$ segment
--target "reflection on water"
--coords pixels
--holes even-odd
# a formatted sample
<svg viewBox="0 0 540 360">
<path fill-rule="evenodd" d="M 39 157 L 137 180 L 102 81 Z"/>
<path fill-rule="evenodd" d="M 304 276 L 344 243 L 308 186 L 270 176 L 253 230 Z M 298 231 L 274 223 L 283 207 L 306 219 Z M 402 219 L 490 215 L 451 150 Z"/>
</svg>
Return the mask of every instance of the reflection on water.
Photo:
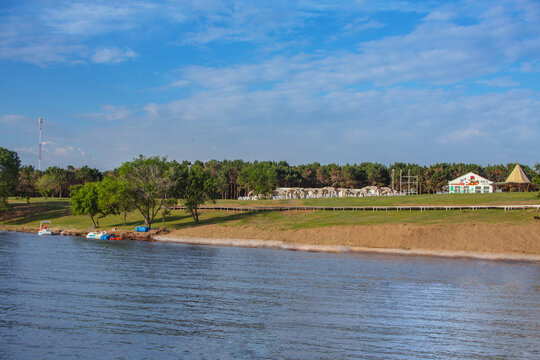
<svg viewBox="0 0 540 360">
<path fill-rule="evenodd" d="M 277 250 L 207 247 L 155 243 L 98 241 L 74 237 L 43 238 L 29 234 L 0 232 L 0 359 L 70 358 L 81 359 L 95 358 L 270 359 L 401 359 L 418 358 L 441 359 L 540 359 L 540 266 L 533 264 L 380 255 L 303 253 Z"/>
</svg>

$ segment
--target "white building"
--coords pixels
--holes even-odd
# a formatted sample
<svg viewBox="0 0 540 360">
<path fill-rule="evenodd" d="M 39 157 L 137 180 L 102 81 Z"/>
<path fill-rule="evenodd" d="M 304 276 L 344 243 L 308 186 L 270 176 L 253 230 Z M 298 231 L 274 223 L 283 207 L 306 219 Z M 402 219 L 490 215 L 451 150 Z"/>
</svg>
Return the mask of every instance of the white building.
<svg viewBox="0 0 540 360">
<path fill-rule="evenodd" d="M 448 185 L 449 193 L 493 193 L 493 182 L 486 179 L 474 173 L 470 172 L 466 174 L 449 182 Z"/>
</svg>

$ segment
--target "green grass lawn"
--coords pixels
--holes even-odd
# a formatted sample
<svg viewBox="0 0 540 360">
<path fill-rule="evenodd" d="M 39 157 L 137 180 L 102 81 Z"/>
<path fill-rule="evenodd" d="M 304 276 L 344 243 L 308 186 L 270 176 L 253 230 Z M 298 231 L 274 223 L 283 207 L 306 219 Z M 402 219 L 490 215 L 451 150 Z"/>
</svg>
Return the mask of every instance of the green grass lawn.
<svg viewBox="0 0 540 360">
<path fill-rule="evenodd" d="M 525 192 L 521 193 L 502 193 L 480 194 L 454 194 L 405 196 L 381 196 L 359 197 L 312 199 L 284 200 L 253 200 L 249 201 L 227 200 L 218 200 L 216 205 L 233 206 L 339 206 L 391 206 L 414 205 L 506 205 L 533 204 L 539 204 L 540 200 L 537 192 Z"/>
<path fill-rule="evenodd" d="M 9 199 L 9 210 L 0 213 L 0 224 L 14 227 L 21 226 L 25 226 L 38 227 L 40 222 L 44 220 L 51 221 L 53 228 L 88 229 L 92 229 L 93 226 L 89 216 L 75 215 L 71 215 L 71 211 L 70 204 L 68 199 L 51 198 L 45 199 L 42 198 L 32 199 L 28 205 L 25 200 L 15 199 Z M 135 226 L 144 225 L 143 217 L 137 212 L 132 212 L 127 214 L 126 221 L 126 226 L 123 226 L 123 215 L 110 215 L 99 220 L 100 226 L 103 229 L 115 227 L 122 229 L 133 229 Z M 239 213 L 220 211 L 207 211 L 201 214 L 200 224 L 219 224 L 233 222 L 247 216 L 251 216 L 251 213 Z M 165 217 L 165 226 L 169 229 L 175 229 L 195 225 L 191 215 L 182 210 L 175 210 Z M 162 218 L 160 213 L 156 218 L 153 227 L 158 228 L 162 226 Z"/>
<path fill-rule="evenodd" d="M 407 211 L 297 211 L 275 212 L 248 212 L 202 211 L 199 224 L 195 224 L 190 215 L 178 209 L 165 218 L 165 226 L 169 229 L 177 229 L 185 227 L 212 224 L 227 226 L 250 226 L 268 230 L 287 230 L 339 225 L 430 224 L 471 223 L 497 223 L 520 224 L 539 222 L 533 218 L 540 215 L 536 210 L 517 210 L 509 211 L 495 210 Z M 322 206 L 382 206 L 415 204 L 436 205 L 526 204 L 539 203 L 535 193 L 504 193 L 506 194 L 430 195 L 403 197 L 390 197 L 350 198 L 274 201 L 264 201 L 265 204 L 296 205 L 300 204 Z M 10 199 L 10 209 L 0 214 L 0 224 L 11 226 L 28 226 L 37 227 L 40 220 L 52 220 L 52 227 L 61 228 L 92 229 L 92 224 L 88 216 L 71 216 L 69 200 L 53 198 L 45 199 L 31 199 L 30 205 L 23 200 Z M 125 228 L 123 224 L 123 215 L 111 215 L 99 220 L 102 229 L 115 228 L 130 229 L 143 224 L 143 217 L 135 212 L 128 214 Z M 230 205 L 251 205 L 256 202 L 220 201 L 217 204 Z M 162 218 L 158 215 L 153 226 L 157 228 L 162 226 Z"/>
<path fill-rule="evenodd" d="M 262 229 L 269 230 L 273 229 L 290 230 L 341 225 L 373 225 L 396 224 L 416 224 L 420 225 L 443 224 L 476 223 L 493 223 L 522 224 L 538 222 L 534 217 L 539 215 L 537 211 L 525 210 L 502 211 L 498 210 L 458 210 L 438 211 L 387 211 L 329 211 L 295 212 L 291 213 L 283 212 L 274 212 L 258 213 L 240 219 L 230 226 L 252 226 Z"/>
</svg>

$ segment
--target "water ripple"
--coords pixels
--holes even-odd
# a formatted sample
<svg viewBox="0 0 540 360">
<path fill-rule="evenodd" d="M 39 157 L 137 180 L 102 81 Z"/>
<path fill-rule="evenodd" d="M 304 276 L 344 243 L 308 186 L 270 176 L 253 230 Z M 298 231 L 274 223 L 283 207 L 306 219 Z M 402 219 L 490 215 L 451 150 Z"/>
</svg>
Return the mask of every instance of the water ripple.
<svg viewBox="0 0 540 360">
<path fill-rule="evenodd" d="M 456 359 L 540 359 L 540 267 L 536 264 L 378 255 L 305 253 L 274 250 L 195 246 L 175 244 L 97 241 L 74 237 L 55 237 L 44 239 L 30 234 L 0 233 L 0 359 L 70 358 L 75 359 L 102 358 L 244 359 Z"/>
</svg>

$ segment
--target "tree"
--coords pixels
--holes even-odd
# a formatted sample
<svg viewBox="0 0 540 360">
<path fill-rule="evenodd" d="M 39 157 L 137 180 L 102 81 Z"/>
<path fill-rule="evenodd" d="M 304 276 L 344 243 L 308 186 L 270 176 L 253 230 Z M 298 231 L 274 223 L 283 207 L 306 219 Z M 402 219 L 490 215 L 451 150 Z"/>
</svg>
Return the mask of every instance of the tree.
<svg viewBox="0 0 540 360">
<path fill-rule="evenodd" d="M 97 169 L 88 167 L 89 166 L 84 166 L 78 169 L 74 169 L 74 172 L 75 182 L 79 184 L 83 184 L 89 182 L 98 182 L 102 180 L 103 176 L 101 172 Z"/>
<path fill-rule="evenodd" d="M 37 182 L 39 174 L 36 171 L 33 166 L 21 166 L 19 173 L 19 182 L 16 190 L 18 196 L 26 198 L 28 203 L 30 197 L 35 195 L 37 192 Z"/>
<path fill-rule="evenodd" d="M 276 187 L 277 181 L 277 176 L 276 169 L 268 162 L 258 162 L 256 161 L 241 170 L 238 179 L 239 184 L 250 190 L 254 191 L 256 194 L 267 195 L 271 194 Z"/>
<path fill-rule="evenodd" d="M 18 180 L 20 164 L 20 160 L 17 153 L 4 148 L 0 146 L 0 209 L 7 208 L 7 196 L 14 194 L 15 191 L 18 184 Z"/>
<path fill-rule="evenodd" d="M 535 173 L 532 179 L 531 180 L 532 183 L 535 184 L 540 190 L 540 163 L 536 163 L 534 167 Z M 539 198 L 540 196 L 540 191 L 539 193 Z"/>
<path fill-rule="evenodd" d="M 115 178 L 117 185 L 115 196 L 118 204 L 118 211 L 123 214 L 123 226 L 126 226 L 127 217 L 127 213 L 135 210 L 135 208 L 130 200 L 129 193 L 129 187 L 128 183 L 124 180 L 117 178 Z"/>
<path fill-rule="evenodd" d="M 99 194 L 98 189 L 99 183 L 94 182 L 83 185 L 76 185 L 72 187 L 71 193 L 72 215 L 89 215 L 95 229 L 99 227 L 99 218 L 96 218 L 100 212 L 99 205 Z"/>
<path fill-rule="evenodd" d="M 186 207 L 186 211 L 191 214 L 195 222 L 199 222 L 199 207 L 208 201 L 215 202 L 217 195 L 217 184 L 210 172 L 198 165 L 193 165 L 188 169 L 187 173 L 184 173 L 183 180 L 180 187 L 184 205 Z"/>
<path fill-rule="evenodd" d="M 360 165 L 364 170 L 366 172 L 367 178 L 369 185 L 376 186 L 387 186 L 389 183 L 389 174 L 387 168 L 383 165 L 376 163 L 364 163 Z"/>
<path fill-rule="evenodd" d="M 83 185 L 76 185 L 72 187 L 71 195 L 72 213 L 75 215 L 89 215 L 95 228 L 99 228 L 99 219 L 111 214 L 118 214 L 120 206 L 119 184 L 114 178 L 107 178 L 100 182 L 89 182 Z"/>
<path fill-rule="evenodd" d="M 165 217 L 170 214 L 172 210 L 173 210 L 177 203 L 177 199 L 167 199 L 164 204 L 161 211 L 162 219 L 162 230 L 166 230 L 165 223 Z M 124 220 L 124 227 L 125 225 L 125 218 Z"/>
<path fill-rule="evenodd" d="M 155 218 L 167 199 L 172 197 L 172 193 L 178 180 L 177 177 L 178 173 L 174 171 L 174 166 L 164 158 L 157 157 L 151 157 L 147 158 L 142 155 L 130 162 L 125 162 L 118 170 L 120 180 L 124 182 L 126 186 L 125 196 L 130 205 L 139 211 L 143 217 L 146 225 L 150 228 Z"/>
<path fill-rule="evenodd" d="M 40 195 L 46 197 L 51 196 L 54 191 L 55 191 L 56 185 L 57 184 L 54 175 L 48 174 L 44 174 L 38 179 L 37 184 L 37 189 Z"/>
<path fill-rule="evenodd" d="M 316 175 L 317 185 L 321 187 L 328 186 L 330 183 L 330 174 L 329 172 L 330 170 L 328 166 L 320 166 L 316 171 Z"/>
<path fill-rule="evenodd" d="M 43 172 L 43 176 L 48 176 L 47 182 L 48 188 L 53 190 L 54 195 L 61 197 L 69 192 L 70 184 L 70 171 L 61 168 L 57 166 L 53 166 L 48 168 Z"/>
<path fill-rule="evenodd" d="M 344 178 L 340 167 L 334 164 L 331 164 L 331 170 L 330 174 L 331 186 L 334 187 L 343 187 L 344 183 Z"/>
</svg>

